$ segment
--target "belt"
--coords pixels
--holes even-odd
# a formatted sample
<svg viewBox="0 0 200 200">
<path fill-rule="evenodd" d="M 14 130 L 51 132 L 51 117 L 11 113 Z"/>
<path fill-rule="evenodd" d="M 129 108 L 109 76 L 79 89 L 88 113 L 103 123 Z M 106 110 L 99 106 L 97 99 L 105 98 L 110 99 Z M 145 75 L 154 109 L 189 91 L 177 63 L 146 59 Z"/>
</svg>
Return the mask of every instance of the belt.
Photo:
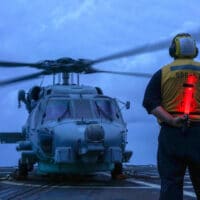
<svg viewBox="0 0 200 200">
<path fill-rule="evenodd" d="M 200 121 L 192 121 L 191 120 L 189 128 L 190 127 L 200 127 Z M 174 127 L 165 122 L 161 122 L 160 124 L 161 126 L 165 126 Z"/>
<path fill-rule="evenodd" d="M 190 127 L 200 127 L 200 121 L 191 121 L 190 123 Z"/>
</svg>

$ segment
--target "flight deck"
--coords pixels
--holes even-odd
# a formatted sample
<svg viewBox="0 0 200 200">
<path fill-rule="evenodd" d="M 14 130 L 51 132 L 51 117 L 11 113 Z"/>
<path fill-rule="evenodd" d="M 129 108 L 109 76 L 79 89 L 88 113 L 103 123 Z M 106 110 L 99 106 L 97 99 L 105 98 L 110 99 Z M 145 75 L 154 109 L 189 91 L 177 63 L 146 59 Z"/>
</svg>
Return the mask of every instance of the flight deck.
<svg viewBox="0 0 200 200">
<path fill-rule="evenodd" d="M 160 180 L 157 171 L 156 166 L 152 165 L 139 165 L 141 166 L 126 165 L 124 168 L 124 172 L 128 178 L 120 180 L 112 180 L 110 174 L 106 172 L 95 173 L 95 174 L 84 176 L 46 176 L 36 175 L 35 172 L 30 174 L 27 180 L 15 180 L 11 177 L 16 167 L 4 167 L 0 168 L 0 200 L 20 200 L 24 199 L 31 200 L 47 200 L 62 200 L 66 199 L 77 200 L 155 200 L 159 198 Z M 184 187 L 184 200 L 191 200 L 196 198 L 188 173 L 187 172 L 185 176 Z"/>
</svg>

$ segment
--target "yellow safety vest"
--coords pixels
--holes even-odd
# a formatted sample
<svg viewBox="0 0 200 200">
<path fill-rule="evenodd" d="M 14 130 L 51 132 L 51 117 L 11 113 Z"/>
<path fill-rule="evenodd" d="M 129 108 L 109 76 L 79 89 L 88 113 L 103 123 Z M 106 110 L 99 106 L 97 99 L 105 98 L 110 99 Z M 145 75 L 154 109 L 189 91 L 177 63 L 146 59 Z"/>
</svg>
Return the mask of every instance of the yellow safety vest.
<svg viewBox="0 0 200 200">
<path fill-rule="evenodd" d="M 187 89 L 191 87 L 192 93 L 192 95 L 190 99 L 189 107 L 190 111 L 189 115 L 192 120 L 196 121 L 200 121 L 200 62 L 197 62 L 191 59 L 176 59 L 175 61 L 167 65 L 162 68 L 161 87 L 162 106 L 170 113 L 175 116 L 182 115 L 184 114 L 186 107 L 188 97 L 187 96 Z"/>
</svg>

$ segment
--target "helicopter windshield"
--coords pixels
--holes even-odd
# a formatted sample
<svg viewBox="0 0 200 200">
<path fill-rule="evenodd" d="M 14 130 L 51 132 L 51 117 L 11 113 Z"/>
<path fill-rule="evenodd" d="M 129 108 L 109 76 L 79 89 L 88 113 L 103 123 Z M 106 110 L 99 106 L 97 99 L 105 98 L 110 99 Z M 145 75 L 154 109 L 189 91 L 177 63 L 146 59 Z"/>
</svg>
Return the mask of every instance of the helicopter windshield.
<svg viewBox="0 0 200 200">
<path fill-rule="evenodd" d="M 115 108 L 115 104 L 109 99 L 110 100 L 104 99 L 91 100 L 85 99 L 77 99 L 73 101 L 74 114 L 74 118 L 79 119 L 81 118 L 86 119 L 95 119 L 99 118 L 105 120 L 111 121 L 115 120 L 119 120 L 120 117 L 119 116 L 117 113 L 117 108 Z"/>
<path fill-rule="evenodd" d="M 101 118 L 112 121 L 116 119 L 117 118 L 116 115 L 117 117 L 116 109 L 114 109 L 114 106 L 110 100 L 107 100 L 103 99 L 101 100 L 95 100 L 95 114 L 97 118 Z"/>
<path fill-rule="evenodd" d="M 119 114 L 119 110 L 115 103 L 112 100 L 108 99 L 73 99 L 67 100 L 69 99 L 50 98 L 52 99 L 49 99 L 47 104 L 46 109 L 43 120 L 44 122 L 49 121 L 59 120 L 66 119 L 99 119 L 109 121 L 121 121 L 121 118 Z"/>
<path fill-rule="evenodd" d="M 45 113 L 44 121 L 49 121 L 58 120 L 64 118 L 69 118 L 71 116 L 70 105 L 70 101 L 65 99 L 50 99 L 47 104 L 47 105 Z"/>
<path fill-rule="evenodd" d="M 91 102 L 89 100 L 85 99 L 77 99 L 73 101 L 74 105 L 75 113 L 74 112 L 75 116 L 73 117 L 78 118 L 82 118 L 89 119 L 94 118 L 92 111 L 91 104 Z"/>
</svg>

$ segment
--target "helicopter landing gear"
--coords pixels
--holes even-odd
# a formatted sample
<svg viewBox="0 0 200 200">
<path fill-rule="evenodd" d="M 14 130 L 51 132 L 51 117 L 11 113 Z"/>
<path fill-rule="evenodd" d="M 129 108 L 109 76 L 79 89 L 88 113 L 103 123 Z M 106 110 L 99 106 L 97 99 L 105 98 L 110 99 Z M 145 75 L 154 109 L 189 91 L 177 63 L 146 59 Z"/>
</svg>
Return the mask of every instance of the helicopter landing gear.
<svg viewBox="0 0 200 200">
<path fill-rule="evenodd" d="M 16 169 L 16 171 L 14 173 L 14 178 L 18 180 L 22 180 L 27 179 L 29 169 L 28 164 L 24 163 L 21 162 L 21 159 L 19 159 L 18 165 L 18 169 Z"/>
<path fill-rule="evenodd" d="M 120 179 L 125 179 L 126 178 L 124 174 L 123 175 L 123 170 L 122 163 L 118 162 L 116 164 L 115 162 L 114 168 L 111 172 L 111 176 L 113 180 Z"/>
</svg>

